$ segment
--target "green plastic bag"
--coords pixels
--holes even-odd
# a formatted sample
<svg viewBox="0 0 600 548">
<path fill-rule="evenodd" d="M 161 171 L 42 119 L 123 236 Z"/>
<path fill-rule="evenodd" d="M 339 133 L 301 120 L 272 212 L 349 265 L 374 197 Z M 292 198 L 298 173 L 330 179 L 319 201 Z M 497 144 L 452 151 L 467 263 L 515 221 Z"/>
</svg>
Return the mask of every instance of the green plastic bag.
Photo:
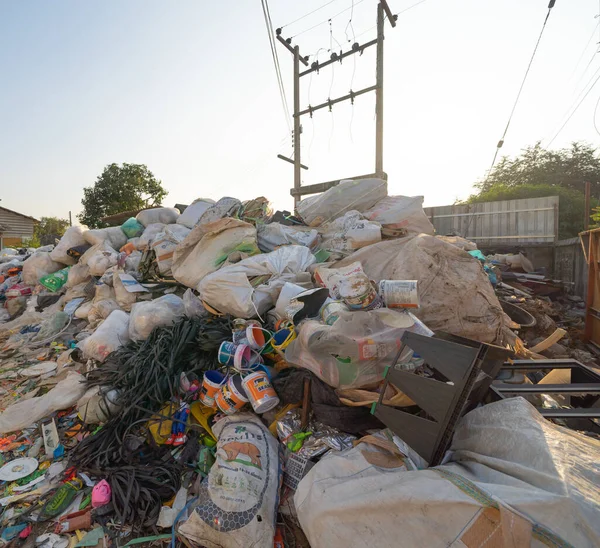
<svg viewBox="0 0 600 548">
<path fill-rule="evenodd" d="M 128 239 L 134 238 L 139 236 L 144 232 L 144 227 L 136 218 L 132 217 L 125 221 L 121 227 L 122 231 L 124 232 Z"/>
<path fill-rule="evenodd" d="M 51 274 L 41 277 L 39 281 L 41 285 L 42 285 L 51 291 L 55 292 L 64 286 L 67 281 L 68 277 L 68 273 L 71 267 L 70 266 Z"/>
</svg>

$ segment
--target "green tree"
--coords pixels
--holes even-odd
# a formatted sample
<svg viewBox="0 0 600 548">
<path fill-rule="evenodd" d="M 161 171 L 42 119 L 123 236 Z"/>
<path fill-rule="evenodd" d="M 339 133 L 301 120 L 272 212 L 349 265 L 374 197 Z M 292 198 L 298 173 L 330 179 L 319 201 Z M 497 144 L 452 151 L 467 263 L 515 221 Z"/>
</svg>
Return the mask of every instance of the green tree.
<svg viewBox="0 0 600 548">
<path fill-rule="evenodd" d="M 595 207 L 599 203 L 595 196 L 600 196 L 600 160 L 595 149 L 590 144 L 575 142 L 568 148 L 557 150 L 544 150 L 539 142 L 524 149 L 518 157 L 503 157 L 486 179 L 474 185 L 478 192 L 470 196 L 465 203 L 474 203 L 551 196 L 559 196 L 559 239 L 575 237 L 584 227 L 585 198 L 584 191 L 586 181 L 591 182 L 592 196 L 591 205 Z"/>
<path fill-rule="evenodd" d="M 41 217 L 39 224 L 34 225 L 34 231 L 33 238 L 27 243 L 29 247 L 38 247 L 44 245 L 54 244 L 55 240 L 61 237 L 69 226 L 69 220 L 56 217 Z"/>
<path fill-rule="evenodd" d="M 92 187 L 84 188 L 84 196 L 82 200 L 83 210 L 78 216 L 81 223 L 91 228 L 99 228 L 106 226 L 100 218 L 130 210 L 135 210 L 160 205 L 167 194 L 160 181 L 155 178 L 144 164 L 125 164 L 119 165 L 114 163 L 107 166 Z"/>
</svg>

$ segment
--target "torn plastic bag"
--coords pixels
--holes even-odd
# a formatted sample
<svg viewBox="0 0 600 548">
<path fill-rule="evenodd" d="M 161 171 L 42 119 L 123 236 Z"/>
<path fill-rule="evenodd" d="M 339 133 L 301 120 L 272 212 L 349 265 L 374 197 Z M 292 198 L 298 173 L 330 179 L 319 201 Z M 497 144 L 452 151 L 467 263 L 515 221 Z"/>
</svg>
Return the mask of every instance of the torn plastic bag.
<svg viewBox="0 0 600 548">
<path fill-rule="evenodd" d="M 321 194 L 309 197 L 298 203 L 297 212 L 308 226 L 319 226 L 343 216 L 347 211 L 354 210 L 361 212 L 365 211 L 387 196 L 387 184 L 384 180 L 375 178 L 353 180 L 343 180 L 336 186 Z"/>
<path fill-rule="evenodd" d="M 372 464 L 362 443 L 348 452 L 324 456 L 299 483 L 294 499 L 299 521 L 313 548 L 345 548 L 349 546 L 375 546 L 379 548 L 414 547 L 440 548 L 447 547 L 600 547 L 600 507 L 597 496 L 600 474 L 597 464 L 600 458 L 600 443 L 595 439 L 556 425 L 544 418 L 522 398 L 512 398 L 482 406 L 465 415 L 459 423 L 453 437 L 450 460 L 447 464 L 423 470 L 388 469 Z M 407 447 L 397 436 L 391 437 L 404 455 Z M 377 527 L 365 527 L 370 523 L 376 523 Z"/>
<path fill-rule="evenodd" d="M 153 300 L 135 303 L 131 308 L 131 312 L 129 326 L 129 335 L 132 340 L 138 341 L 147 339 L 150 334 L 155 327 L 165 327 L 171 325 L 184 316 L 185 310 L 183 300 L 179 297 L 173 294 L 169 294 Z"/>
<path fill-rule="evenodd" d="M 136 217 L 136 220 L 140 222 L 145 228 L 154 223 L 171 224 L 176 223 L 180 215 L 179 210 L 175 208 L 160 207 L 143 210 L 139 212 Z"/>
<path fill-rule="evenodd" d="M 188 287 L 195 288 L 206 275 L 219 269 L 227 260 L 230 254 L 237 252 L 253 255 L 260 253 L 256 241 L 256 228 L 248 223 L 232 218 L 224 218 L 211 223 L 197 225 L 177 247 L 174 252 L 171 270 L 175 279 Z"/>
<path fill-rule="evenodd" d="M 152 243 L 158 234 L 162 233 L 166 227 L 166 225 L 162 223 L 152 223 L 146 227 L 142 235 L 140 236 L 136 246 L 138 250 L 142 251 L 148 248 Z"/>
<path fill-rule="evenodd" d="M 93 334 L 77 344 L 82 351 L 85 357 L 94 359 L 98 361 L 103 362 L 108 355 L 129 342 L 130 340 L 128 332 L 129 322 L 129 314 L 120 310 L 114 310 L 100 325 Z"/>
<path fill-rule="evenodd" d="M 55 261 L 67 265 L 73 265 L 78 261 L 68 254 L 68 249 L 85 244 L 86 242 L 83 236 L 83 232 L 80 226 L 72 226 L 67 229 L 57 245 L 50 253 L 50 257 Z"/>
<path fill-rule="evenodd" d="M 89 270 L 89 266 L 85 264 L 78 263 L 70 268 L 67 281 L 66 286 L 70 288 L 80 284 L 80 283 L 87 282 L 91 279 L 90 271 Z"/>
<path fill-rule="evenodd" d="M 272 548 L 276 525 L 276 517 L 281 471 L 277 441 L 255 415 L 248 413 L 240 413 L 217 421 L 212 430 L 218 438 L 215 464 L 211 467 L 208 477 L 200 484 L 198 499 L 191 507 L 190 517 L 178 529 L 178 533 L 198 545 L 213 548 L 230 548 L 251 547 Z"/>
<path fill-rule="evenodd" d="M 171 268 L 173 263 L 173 256 L 176 248 L 187 236 L 190 232 L 190 229 L 179 224 L 173 224 L 167 226 L 164 231 L 158 234 L 154 239 L 151 246 L 155 253 L 158 266 L 160 273 L 165 276 L 172 276 Z"/>
<path fill-rule="evenodd" d="M 201 300 L 196 296 L 191 288 L 189 288 L 184 292 L 183 299 L 184 307 L 185 311 L 185 315 L 189 318 L 198 318 L 207 316 L 208 312 L 202 304 Z"/>
<path fill-rule="evenodd" d="M 345 256 L 361 248 L 381 241 L 381 226 L 379 223 L 365 220 L 361 214 L 357 211 L 352 210 L 347 212 L 341 217 L 320 227 L 322 241 L 319 247 L 328 251 L 341 257 Z"/>
<path fill-rule="evenodd" d="M 401 338 L 406 330 L 431 337 L 434 333 L 409 312 L 382 308 L 370 311 L 352 312 L 340 311 L 338 320 L 331 326 L 315 320 L 307 320 L 299 326 L 297 338 L 290 343 L 285 352 L 285 358 L 288 363 L 308 369 L 333 388 L 360 388 L 382 380 L 385 368 L 390 365 L 402 347 Z M 413 352 L 406 347 L 406 356 Z"/>
<path fill-rule="evenodd" d="M 0 414 L 0 435 L 24 429 L 57 411 L 69 408 L 74 405 L 85 392 L 85 378 L 78 373 L 70 371 L 65 379 L 58 382 L 54 388 L 42 396 L 32 398 L 18 402 L 10 406 Z"/>
<path fill-rule="evenodd" d="M 514 336 L 505 325 L 503 311 L 486 274 L 480 264 L 464 251 L 435 237 L 422 235 L 386 241 L 363 248 L 345 259 L 334 264 L 334 268 L 347 267 L 358 261 L 369 278 L 377 282 L 384 280 L 418 280 L 420 308 L 415 313 L 428 327 L 435 331 L 439 330 L 474 340 L 502 345 L 514 342 Z"/>
<path fill-rule="evenodd" d="M 215 204 L 214 200 L 208 199 L 200 198 L 193 201 L 178 218 L 176 222 L 179 224 L 191 229 L 196 225 L 202 216 L 209 208 Z"/>
<path fill-rule="evenodd" d="M 364 212 L 364 216 L 370 220 L 380 223 L 385 235 L 385 231 L 395 231 L 400 230 L 417 234 L 423 233 L 433 235 L 435 230 L 424 211 L 422 206 L 423 202 L 423 196 L 408 197 L 404 196 L 388 196 L 379 201 L 371 208 Z"/>
<path fill-rule="evenodd" d="M 307 227 L 297 226 L 288 226 L 278 223 L 270 223 L 257 226 L 257 239 L 260 250 L 264 252 L 270 252 L 283 245 L 302 245 L 314 249 L 318 244 L 320 240 L 318 230 Z"/>
<path fill-rule="evenodd" d="M 83 233 L 84 240 L 93 246 L 106 242 L 113 249 L 118 249 L 127 243 L 127 237 L 120 227 L 110 227 L 102 229 L 95 229 L 89 230 Z"/>
<path fill-rule="evenodd" d="M 238 199 L 230 197 L 223 197 L 211 206 L 203 213 L 198 222 L 201 225 L 212 223 L 220 219 L 227 217 L 235 217 L 240 209 L 242 204 Z"/>
<path fill-rule="evenodd" d="M 198 291 L 202 300 L 223 313 L 227 313 L 239 318 L 251 318 L 264 314 L 273 307 L 285 282 L 301 283 L 310 282 L 310 275 L 306 271 L 316 260 L 308 248 L 301 246 L 284 246 L 272 252 L 250 257 L 234 265 L 228 266 L 205 277 L 198 285 Z"/>
<path fill-rule="evenodd" d="M 50 252 L 45 252 L 39 251 L 35 253 L 23 263 L 22 278 L 24 283 L 32 286 L 37 285 L 41 277 L 56 272 L 65 266 L 62 264 L 52 260 L 50 256 Z"/>
</svg>

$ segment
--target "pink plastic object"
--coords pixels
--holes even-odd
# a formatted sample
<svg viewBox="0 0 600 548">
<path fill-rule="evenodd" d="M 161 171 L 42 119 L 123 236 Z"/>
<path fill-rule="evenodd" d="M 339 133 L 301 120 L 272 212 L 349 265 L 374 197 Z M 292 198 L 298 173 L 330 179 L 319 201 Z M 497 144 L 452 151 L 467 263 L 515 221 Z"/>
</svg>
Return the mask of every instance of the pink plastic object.
<svg viewBox="0 0 600 548">
<path fill-rule="evenodd" d="M 111 501 L 111 488 L 106 480 L 102 480 L 93 487 L 92 494 L 92 507 L 97 508 L 103 506 L 107 504 Z"/>
</svg>

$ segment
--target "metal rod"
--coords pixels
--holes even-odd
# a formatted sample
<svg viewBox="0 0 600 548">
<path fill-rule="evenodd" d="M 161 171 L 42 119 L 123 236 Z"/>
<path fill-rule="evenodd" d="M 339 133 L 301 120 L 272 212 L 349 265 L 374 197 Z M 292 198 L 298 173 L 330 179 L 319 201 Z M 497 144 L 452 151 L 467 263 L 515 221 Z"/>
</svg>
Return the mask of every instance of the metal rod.
<svg viewBox="0 0 600 548">
<path fill-rule="evenodd" d="M 295 50 L 298 46 L 293 47 L 284 39 L 279 35 L 275 36 L 284 46 L 287 50 L 288 49 L 293 55 Z M 308 62 L 302 57 L 300 57 L 300 62 L 301 62 L 306 66 L 308 66 Z"/>
<path fill-rule="evenodd" d="M 593 394 L 600 393 L 600 383 L 572 383 L 568 384 L 502 384 L 494 385 L 495 390 L 505 393 L 586 393 Z"/>
<path fill-rule="evenodd" d="M 536 408 L 544 418 L 563 418 L 567 419 L 574 418 L 600 418 L 600 408 L 577 408 L 555 409 Z"/>
<path fill-rule="evenodd" d="M 298 117 L 306 114 L 335 104 L 363 94 L 377 89 L 377 86 L 372 86 L 352 93 L 326 102 L 321 104 L 314 107 L 310 107 L 301 111 L 293 116 Z"/>
<path fill-rule="evenodd" d="M 293 165 L 294 165 L 294 160 L 280 154 L 278 154 L 277 157 L 278 158 L 287 162 Z M 303 164 L 301 164 L 301 168 L 307 170 L 308 170 L 308 167 Z"/>
<path fill-rule="evenodd" d="M 300 73 L 300 77 L 307 75 L 313 72 L 318 71 L 323 68 L 333 63 L 337 62 L 346 57 L 356 53 L 362 53 L 367 48 L 378 43 L 377 38 L 361 46 L 357 49 L 352 49 L 348 51 L 343 53 L 335 58 L 322 63 L 317 62 L 317 66 L 308 69 Z"/>
<path fill-rule="evenodd" d="M 395 16 L 392 13 L 386 0 L 380 0 L 380 5 L 382 5 L 385 12 L 390 23 L 393 28 L 396 26 Z"/>
<path fill-rule="evenodd" d="M 384 39 L 384 8 L 381 2 L 377 7 L 377 50 L 376 73 L 376 150 L 375 172 L 379 177 L 383 172 L 383 71 L 384 67 L 383 63 L 384 59 L 383 57 L 384 53 L 383 43 Z"/>
<path fill-rule="evenodd" d="M 300 107 L 300 89 L 299 66 L 300 58 L 299 47 L 295 45 L 294 50 L 294 136 L 294 190 L 300 189 L 301 183 L 301 127 L 299 111 Z M 300 201 L 300 195 L 294 195 L 294 209 Z"/>
</svg>

